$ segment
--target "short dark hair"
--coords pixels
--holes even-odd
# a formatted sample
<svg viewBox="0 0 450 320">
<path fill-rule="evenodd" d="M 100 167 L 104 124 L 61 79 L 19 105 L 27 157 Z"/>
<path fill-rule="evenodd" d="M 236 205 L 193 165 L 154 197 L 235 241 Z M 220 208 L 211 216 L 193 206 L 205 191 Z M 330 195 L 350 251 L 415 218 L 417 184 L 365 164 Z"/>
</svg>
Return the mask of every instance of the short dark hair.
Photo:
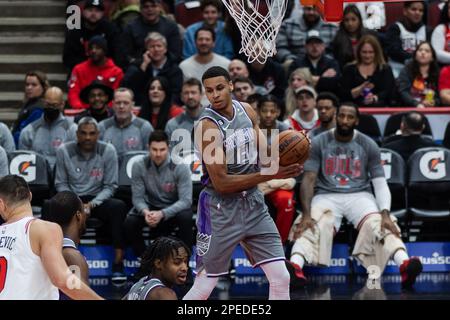
<svg viewBox="0 0 450 320">
<path fill-rule="evenodd" d="M 0 179 L 0 196 L 7 204 L 24 202 L 25 201 L 30 201 L 30 190 L 28 185 L 24 178 L 18 175 L 6 175 Z"/>
<path fill-rule="evenodd" d="M 247 99 L 247 103 L 252 103 L 257 102 L 258 105 L 260 100 L 260 99 L 264 96 L 258 93 L 254 93 L 254 94 L 249 95 Z"/>
<path fill-rule="evenodd" d="M 417 0 L 415 1 L 408 1 L 404 2 L 404 8 L 409 8 L 412 4 L 417 3 L 417 2 L 422 3 L 422 4 L 425 10 L 425 5 L 424 1 Z"/>
<path fill-rule="evenodd" d="M 337 106 L 336 115 L 339 113 L 340 108 L 345 106 L 346 107 L 351 107 L 355 109 L 357 118 L 359 119 L 360 118 L 360 114 L 358 106 L 354 103 L 349 101 L 346 101 L 341 103 Z"/>
<path fill-rule="evenodd" d="M 281 110 L 281 108 L 279 100 L 277 97 L 271 94 L 266 94 L 268 95 L 263 95 L 259 100 L 257 106 L 258 110 L 260 110 L 261 109 L 263 104 L 267 102 L 271 102 L 275 104 L 277 109 L 280 110 Z"/>
<path fill-rule="evenodd" d="M 339 100 L 337 96 L 334 94 L 330 92 L 323 92 L 319 93 L 316 99 L 316 103 L 320 101 L 321 100 L 330 100 L 335 108 L 337 108 L 339 104 Z"/>
<path fill-rule="evenodd" d="M 190 256 L 190 251 L 186 244 L 180 240 L 176 238 L 172 237 L 159 237 L 149 246 L 143 254 L 142 257 L 140 270 L 138 271 L 139 277 L 142 277 L 153 273 L 155 266 L 155 261 L 159 259 L 159 260 L 164 261 L 174 254 L 174 252 L 177 252 L 179 248 L 184 248 L 188 255 L 188 260 Z"/>
<path fill-rule="evenodd" d="M 222 7 L 221 2 L 220 2 L 216 0 L 205 0 L 201 1 L 200 7 L 202 12 L 207 6 L 214 6 L 220 12 L 222 11 Z"/>
<path fill-rule="evenodd" d="M 201 94 L 202 92 L 202 85 L 200 81 L 196 78 L 189 78 L 183 82 L 182 86 L 198 86 Z"/>
<path fill-rule="evenodd" d="M 48 213 L 46 216 L 46 220 L 54 222 L 58 224 L 62 227 L 67 227 L 70 223 L 73 217 L 79 211 L 83 211 L 83 203 L 79 197 L 73 192 L 69 191 L 63 191 L 58 193 L 48 201 Z"/>
<path fill-rule="evenodd" d="M 228 81 L 231 81 L 231 78 L 228 71 L 225 69 L 221 67 L 217 66 L 214 66 L 205 71 L 205 72 L 202 77 L 202 81 L 203 83 L 206 79 L 222 76 Z"/>
<path fill-rule="evenodd" d="M 241 76 L 239 76 L 235 78 L 232 81 L 232 82 L 234 85 L 239 82 L 248 83 L 253 89 L 254 85 L 250 78 Z"/>
<path fill-rule="evenodd" d="M 168 136 L 164 130 L 161 130 L 159 129 L 152 132 L 149 138 L 148 144 L 150 145 L 153 142 L 166 142 L 168 146 L 169 144 L 169 140 Z"/>
<path fill-rule="evenodd" d="M 195 33 L 195 40 L 197 40 L 199 32 L 204 31 L 210 32 L 212 35 L 213 41 L 217 40 L 216 39 L 216 35 L 215 30 L 208 26 L 204 25 L 203 24 Z"/>
<path fill-rule="evenodd" d="M 406 126 L 407 128 L 413 131 L 422 131 L 424 127 L 425 123 L 425 119 L 423 115 L 419 112 L 415 111 L 411 111 L 407 113 L 402 117 L 402 121 Z"/>
</svg>

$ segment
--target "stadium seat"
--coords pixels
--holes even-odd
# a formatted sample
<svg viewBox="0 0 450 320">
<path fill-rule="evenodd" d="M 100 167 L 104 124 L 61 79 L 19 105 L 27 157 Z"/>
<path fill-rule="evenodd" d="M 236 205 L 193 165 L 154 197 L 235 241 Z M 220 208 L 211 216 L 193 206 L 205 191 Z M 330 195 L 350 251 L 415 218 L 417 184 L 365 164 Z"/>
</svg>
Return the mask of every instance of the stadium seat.
<svg viewBox="0 0 450 320">
<path fill-rule="evenodd" d="M 445 134 L 444 132 L 443 146 L 449 149 L 450 149 L 450 122 L 449 122 L 446 127 Z"/>
<path fill-rule="evenodd" d="M 386 124 L 383 135 L 383 143 L 391 142 L 392 140 L 390 137 L 396 134 L 396 133 L 398 129 L 399 131 L 402 118 L 406 113 L 407 112 L 403 112 L 401 113 L 397 113 L 392 115 L 387 119 Z M 428 119 L 425 114 L 424 116 L 425 124 L 425 128 L 423 134 L 424 135 L 429 136 L 433 140 L 433 136 L 430 124 Z"/>
<path fill-rule="evenodd" d="M 119 174 L 118 189 L 116 192 L 115 197 L 124 201 L 131 209 L 132 203 L 132 196 L 131 192 L 132 178 L 132 168 L 134 163 L 149 153 L 146 151 L 132 151 L 127 153 L 120 157 L 119 162 Z"/>
<path fill-rule="evenodd" d="M 370 114 L 360 114 L 358 127 L 357 125 L 356 129 L 358 130 L 371 138 L 379 145 L 381 144 L 381 132 L 379 127 L 378 122 L 374 116 Z"/>
<path fill-rule="evenodd" d="M 439 236 L 449 236 L 446 224 L 450 221 L 450 205 L 449 201 L 450 189 L 450 150 L 440 147 L 429 147 L 420 149 L 413 153 L 408 161 L 408 170 L 409 178 L 407 190 L 408 194 L 407 199 L 407 205 L 411 214 L 411 220 L 418 220 L 426 222 L 431 220 L 434 223 L 429 233 L 433 240 Z M 425 230 L 421 230 L 420 235 L 425 239 L 427 235 Z M 443 224 L 436 224 L 435 221 L 443 221 Z M 440 233 L 439 227 L 446 228 Z"/>
<path fill-rule="evenodd" d="M 35 215 L 39 216 L 44 200 L 48 199 L 52 196 L 53 182 L 53 178 L 52 171 L 47 161 L 44 156 L 33 151 L 25 150 L 19 150 L 8 153 L 9 169 L 10 174 L 15 174 L 23 177 L 28 184 L 33 195 L 32 201 L 33 211 Z"/>
</svg>

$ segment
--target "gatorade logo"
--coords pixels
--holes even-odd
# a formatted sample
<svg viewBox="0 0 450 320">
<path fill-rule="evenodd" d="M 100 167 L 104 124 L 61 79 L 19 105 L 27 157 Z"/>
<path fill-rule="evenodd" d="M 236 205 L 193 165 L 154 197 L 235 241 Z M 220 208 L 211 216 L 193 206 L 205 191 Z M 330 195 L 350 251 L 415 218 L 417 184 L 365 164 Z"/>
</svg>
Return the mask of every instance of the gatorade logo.
<svg viewBox="0 0 450 320">
<path fill-rule="evenodd" d="M 444 151 L 431 151 L 424 154 L 421 158 L 419 164 L 421 173 L 427 178 L 433 180 L 444 178 L 446 174 L 445 160 Z"/>
<path fill-rule="evenodd" d="M 36 154 L 20 154 L 13 158 L 10 163 L 10 174 L 20 175 L 27 182 L 31 182 L 35 181 L 36 177 Z"/>
<path fill-rule="evenodd" d="M 146 155 L 140 154 L 142 155 L 136 155 L 130 158 L 127 163 L 126 168 L 126 173 L 129 179 L 132 179 L 132 169 L 134 164 L 145 156 Z"/>
<path fill-rule="evenodd" d="M 191 178 L 192 182 L 199 182 L 201 179 L 202 173 L 202 169 L 201 162 L 195 154 L 196 153 L 190 153 L 183 158 L 183 163 L 190 166 L 191 172 Z"/>
<path fill-rule="evenodd" d="M 391 178 L 392 162 L 392 153 L 388 152 L 383 152 L 380 154 L 381 158 L 381 163 L 383 167 L 385 175 L 386 180 L 388 180 Z"/>
</svg>

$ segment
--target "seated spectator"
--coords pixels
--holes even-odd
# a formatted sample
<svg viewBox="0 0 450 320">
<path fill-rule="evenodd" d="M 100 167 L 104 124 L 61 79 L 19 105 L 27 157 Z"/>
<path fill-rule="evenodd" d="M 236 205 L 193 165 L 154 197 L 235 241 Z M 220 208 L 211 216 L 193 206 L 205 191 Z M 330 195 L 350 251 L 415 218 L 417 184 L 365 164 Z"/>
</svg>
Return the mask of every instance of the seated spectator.
<svg viewBox="0 0 450 320">
<path fill-rule="evenodd" d="M 237 77 L 232 81 L 233 83 L 233 91 L 234 99 L 239 101 L 242 102 L 247 102 L 247 100 L 250 95 L 255 93 L 254 85 L 250 79 L 242 77 Z"/>
<path fill-rule="evenodd" d="M 447 66 L 442 68 L 439 76 L 439 93 L 441 101 L 441 104 L 445 106 L 450 106 L 450 66 Z"/>
<path fill-rule="evenodd" d="M 8 153 L 16 150 L 16 148 L 13 137 L 10 130 L 9 129 L 4 123 L 0 122 L 0 146 L 4 148 L 4 150 Z"/>
<path fill-rule="evenodd" d="M 306 54 L 300 57 L 295 58 L 289 68 L 289 73 L 298 68 L 307 68 L 311 71 L 314 86 L 317 91 L 327 91 L 336 92 L 337 90 L 338 79 L 340 76 L 340 71 L 339 66 L 336 60 L 330 57 L 325 54 L 325 45 L 317 30 L 310 30 L 307 35 L 305 45 Z"/>
<path fill-rule="evenodd" d="M 110 57 L 115 57 L 116 49 L 119 33 L 119 31 L 115 25 L 108 21 L 105 15 L 105 8 L 103 0 L 87 0 L 82 11 L 81 28 L 77 30 L 77 28 L 66 31 L 66 35 L 63 53 L 63 62 L 69 73 L 70 74 L 73 68 L 77 65 L 87 60 L 89 56 L 88 43 L 92 37 L 101 35 L 105 37 L 108 49 L 106 51 Z"/>
<path fill-rule="evenodd" d="M 339 82 L 341 87 L 340 94 L 341 100 L 353 102 L 360 106 L 389 106 L 393 98 L 395 87 L 395 80 L 390 67 L 385 61 L 379 41 L 373 35 L 367 35 L 362 37 L 357 47 L 356 62 L 348 65 L 344 68 L 342 77 Z"/>
<path fill-rule="evenodd" d="M 247 103 L 251 106 L 256 113 L 258 112 L 257 107 L 259 102 L 263 96 L 264 95 L 262 95 L 258 93 L 254 93 L 254 94 L 249 95 L 247 99 Z M 281 111 L 279 117 L 283 118 L 281 116 Z"/>
<path fill-rule="evenodd" d="M 148 142 L 149 150 L 149 155 L 135 163 L 132 170 L 132 200 L 134 207 L 129 213 L 125 221 L 124 227 L 127 240 L 131 245 L 136 256 L 141 256 L 145 248 L 144 240 L 142 236 L 142 228 L 146 225 L 150 227 L 150 231 L 158 236 L 166 236 L 177 227 L 177 235 L 190 249 L 193 244 L 192 198 L 192 185 L 190 168 L 186 164 L 173 162 L 169 154 L 169 143 L 167 135 L 162 130 L 157 130 L 152 133 Z"/>
<path fill-rule="evenodd" d="M 124 28 L 132 21 L 140 16 L 140 11 L 139 0 L 116 0 L 111 4 L 109 16 L 111 21 L 116 25 L 121 32 L 123 32 Z"/>
<path fill-rule="evenodd" d="M 249 76 L 249 71 L 247 65 L 242 60 L 238 59 L 234 59 L 230 61 L 228 68 L 229 73 L 232 80 L 233 80 L 238 77 L 244 77 L 248 78 Z"/>
<path fill-rule="evenodd" d="M 276 211 L 274 219 L 281 238 L 282 243 L 286 242 L 291 227 L 294 219 L 295 208 L 294 193 L 294 188 L 296 181 L 293 177 L 288 179 L 275 179 L 259 184 L 258 187 L 265 196 L 266 200 L 270 202 L 275 207 Z M 286 124 L 277 120 L 281 110 L 279 104 L 278 99 L 272 95 L 268 95 L 261 98 L 258 104 L 259 126 L 266 136 L 269 147 L 277 137 L 279 132 L 285 131 L 289 128 Z"/>
<path fill-rule="evenodd" d="M 124 70 L 137 59 L 140 59 L 145 51 L 145 39 L 150 32 L 157 32 L 164 36 L 168 42 L 167 49 L 174 57 L 175 61 L 179 61 L 181 57 L 181 52 L 182 44 L 178 27 L 176 23 L 161 15 L 161 0 L 140 0 L 140 16 L 136 19 L 130 22 L 125 28 L 120 38 L 120 51 L 118 56 L 119 64 Z"/>
<path fill-rule="evenodd" d="M 9 166 L 9 162 L 8 160 L 7 153 L 3 147 L 1 145 L 0 148 L 0 178 L 9 174 L 9 169 L 8 171 Z"/>
<path fill-rule="evenodd" d="M 74 122 L 77 123 L 84 117 L 89 116 L 94 118 L 98 122 L 106 119 L 112 116 L 113 112 L 112 108 L 109 108 L 108 104 L 112 101 L 114 92 L 109 86 L 105 85 L 102 81 L 94 80 L 91 84 L 83 89 L 80 94 L 80 98 L 82 102 L 88 104 L 88 108 L 79 114 L 75 116 Z"/>
<path fill-rule="evenodd" d="M 354 61 L 357 44 L 361 37 L 372 32 L 363 26 L 363 21 L 361 13 L 355 4 L 350 4 L 345 7 L 343 14 L 343 18 L 336 35 L 331 44 L 331 47 L 333 54 L 339 65 L 341 70 L 343 69 L 345 65 Z"/>
<path fill-rule="evenodd" d="M 107 49 L 107 43 L 105 38 L 101 36 L 94 36 L 89 41 L 88 50 L 89 48 L 89 56 L 88 60 L 75 66 L 72 72 L 69 84 L 68 101 L 70 106 L 75 109 L 85 109 L 89 106 L 80 100 L 80 93 L 83 89 L 91 84 L 93 80 L 98 80 L 102 81 L 113 89 L 118 88 L 123 78 L 123 73 L 121 69 L 115 65 L 112 59 L 106 57 Z"/>
<path fill-rule="evenodd" d="M 113 104 L 114 116 L 107 119 L 99 123 L 98 127 L 100 132 L 99 140 L 112 144 L 115 148 L 119 158 L 129 151 L 134 151 L 145 150 L 150 135 L 153 130 L 153 128 L 149 122 L 141 118 L 136 117 L 133 113 L 134 101 L 133 93 L 130 89 L 124 88 L 118 88 L 114 94 Z"/>
<path fill-rule="evenodd" d="M 385 38 L 386 52 L 389 58 L 389 63 L 392 69 L 395 79 L 404 66 L 406 60 L 411 59 L 416 48 L 421 42 L 429 40 L 431 35 L 431 30 L 426 25 L 423 20 L 425 7 L 425 3 L 422 1 L 404 1 L 403 17 L 389 27 L 386 33 Z"/>
<path fill-rule="evenodd" d="M 57 150 L 55 186 L 57 192 L 68 191 L 76 193 L 82 200 L 86 210 L 90 211 L 90 216 L 99 219 L 108 226 L 114 249 L 114 263 L 112 269 L 112 280 L 126 280 L 123 269 L 124 246 L 123 231 L 123 223 L 127 210 L 124 202 L 113 198 L 114 193 L 118 186 L 118 161 L 116 151 L 112 145 L 98 141 L 99 133 L 97 121 L 90 117 L 85 117 L 78 122 L 77 141 L 66 143 Z"/>
<path fill-rule="evenodd" d="M 256 60 L 248 65 L 250 79 L 256 87 L 262 87 L 266 91 L 257 91 L 266 94 L 271 94 L 276 96 L 279 100 L 283 99 L 285 90 L 287 86 L 286 76 L 285 71 L 281 64 L 280 64 L 273 59 L 269 57 L 263 65 Z"/>
<path fill-rule="evenodd" d="M 290 116 L 297 108 L 297 101 L 296 97 L 295 90 L 302 86 L 313 86 L 313 81 L 311 73 L 308 68 L 300 68 L 295 70 L 289 75 L 288 82 L 288 86 L 286 90 L 285 95 L 286 115 Z"/>
<path fill-rule="evenodd" d="M 326 47 L 328 47 L 334 38 L 337 31 L 336 25 L 334 24 L 324 22 L 315 6 L 303 6 L 303 14 L 301 18 L 294 16 L 283 21 L 281 25 L 279 33 L 276 40 L 277 53 L 276 57 L 278 61 L 288 67 L 291 62 L 298 56 L 305 54 L 305 44 L 307 32 L 311 30 L 315 30 L 319 31 L 321 39 L 324 41 Z"/>
<path fill-rule="evenodd" d="M 185 78 L 197 78 L 200 82 L 204 72 L 212 66 L 220 66 L 228 70 L 230 60 L 225 57 L 213 52 L 213 49 L 215 44 L 216 36 L 214 30 L 203 25 L 202 27 L 198 28 L 195 34 L 195 41 L 197 49 L 197 53 L 194 55 L 182 61 L 179 66 L 183 72 Z"/>
<path fill-rule="evenodd" d="M 440 24 L 434 29 L 432 34 L 431 41 L 433 47 L 436 52 L 438 63 L 445 65 L 450 65 L 450 30 L 449 32 L 450 24 L 450 11 L 449 4 L 450 3 L 446 2 L 441 11 Z"/>
<path fill-rule="evenodd" d="M 309 136 L 311 139 L 316 136 L 335 127 L 336 125 L 336 111 L 339 104 L 339 100 L 333 93 L 327 92 L 322 92 L 317 95 L 316 101 L 316 107 L 319 115 L 320 125 L 309 132 Z"/>
<path fill-rule="evenodd" d="M 410 156 L 418 149 L 426 147 L 432 147 L 438 145 L 431 139 L 422 135 L 425 128 L 425 122 L 424 117 L 421 113 L 414 111 L 407 113 L 402 119 L 400 130 L 401 130 L 401 137 L 390 142 L 385 144 L 383 147 L 398 152 L 407 163 Z"/>
<path fill-rule="evenodd" d="M 147 95 L 140 112 L 139 117 L 140 117 L 150 122 L 155 129 L 164 129 L 168 121 L 172 118 L 177 116 L 183 112 L 183 109 L 171 103 L 172 99 L 170 92 L 169 82 L 163 77 L 155 77 L 150 80 L 146 87 L 145 91 Z"/>
<path fill-rule="evenodd" d="M 12 132 L 16 146 L 18 145 L 20 133 L 28 124 L 40 118 L 43 112 L 42 99 L 46 90 L 47 90 L 50 84 L 45 73 L 40 71 L 31 71 L 26 74 L 25 79 L 24 104 L 19 112 L 17 119 L 14 123 L 12 128 Z"/>
<path fill-rule="evenodd" d="M 213 51 L 218 54 L 232 60 L 234 56 L 233 44 L 229 35 L 224 31 L 225 23 L 220 19 L 220 14 L 222 10 L 222 5 L 220 0 L 201 0 L 201 7 L 203 20 L 193 24 L 187 27 L 184 37 L 183 54 L 183 59 L 186 59 L 197 53 L 195 34 L 198 29 L 203 26 L 207 26 L 213 29 L 216 35 L 215 45 Z"/>
<path fill-rule="evenodd" d="M 238 77 L 240 77 L 249 78 L 250 76 L 249 70 L 246 64 L 241 60 L 237 59 L 234 59 L 230 61 L 228 68 L 228 69 L 231 79 L 233 80 Z M 262 86 L 256 85 L 253 82 L 254 88 L 256 93 L 263 95 L 267 94 L 267 90 L 266 88 Z"/>
<path fill-rule="evenodd" d="M 319 126 L 320 122 L 317 111 L 316 107 L 316 103 L 317 93 L 312 87 L 308 86 L 302 86 L 296 90 L 297 108 L 292 115 L 287 118 L 284 122 L 292 129 L 299 131 L 303 130 L 307 133 L 311 130 Z"/>
<path fill-rule="evenodd" d="M 44 156 L 53 169 L 56 159 L 56 150 L 64 143 L 70 141 L 74 141 L 76 137 L 76 131 L 77 125 L 73 123 L 63 115 L 64 105 L 65 105 L 63 91 L 57 87 L 49 87 L 45 93 L 43 101 L 43 114 L 39 119 L 31 123 L 21 132 L 19 140 L 19 149 L 26 150 L 30 150 L 38 153 Z"/>
<path fill-rule="evenodd" d="M 183 74 L 172 54 L 167 52 L 167 41 L 164 36 L 156 32 L 152 32 L 146 37 L 145 42 L 146 50 L 142 56 L 142 59 L 136 60 L 135 63 L 131 64 L 127 70 L 121 85 L 128 88 L 132 89 L 135 95 L 135 104 L 141 107 L 145 99 L 145 86 L 151 78 L 158 76 L 165 77 L 170 83 L 171 94 L 173 98 L 178 97 L 180 93 L 183 80 Z"/>
<path fill-rule="evenodd" d="M 413 59 L 405 65 L 397 79 L 397 85 L 401 100 L 405 106 L 415 106 L 419 108 L 432 107 L 440 105 L 440 100 L 438 92 L 439 68 L 436 58 L 436 53 L 429 42 L 423 42 L 419 44 L 414 52 Z"/>
<path fill-rule="evenodd" d="M 186 131 L 185 135 L 190 135 L 192 141 L 192 133 L 194 125 L 194 122 L 198 120 L 203 110 L 201 103 L 202 95 L 202 85 L 200 81 L 194 78 L 189 78 L 183 84 L 181 98 L 184 103 L 184 112 L 173 118 L 168 121 L 165 128 L 165 131 L 169 139 L 171 150 L 178 143 L 172 135 L 176 129 L 182 129 Z"/>
</svg>

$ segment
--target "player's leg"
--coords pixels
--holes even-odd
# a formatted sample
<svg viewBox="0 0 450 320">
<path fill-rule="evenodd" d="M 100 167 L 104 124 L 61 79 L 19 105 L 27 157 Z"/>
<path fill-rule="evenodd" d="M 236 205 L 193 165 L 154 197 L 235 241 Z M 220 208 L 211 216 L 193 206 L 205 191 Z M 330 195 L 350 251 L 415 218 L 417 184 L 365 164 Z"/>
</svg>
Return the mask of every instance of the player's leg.
<svg viewBox="0 0 450 320">
<path fill-rule="evenodd" d="M 229 265 L 233 251 L 242 237 L 242 225 L 235 218 L 235 213 L 240 211 L 235 208 L 240 208 L 239 199 L 230 199 L 230 202 L 214 195 L 202 190 L 199 199 L 197 222 L 196 265 L 197 273 L 193 286 L 183 299 L 188 300 L 207 299 L 217 283 L 217 277 L 228 274 Z"/>
<path fill-rule="evenodd" d="M 284 261 L 274 261 L 259 265 L 264 272 L 269 282 L 269 300 L 290 300 L 289 289 L 290 280 L 290 276 Z"/>
<path fill-rule="evenodd" d="M 276 209 L 276 215 L 275 222 L 281 238 L 282 243 L 285 243 L 288 237 L 290 229 L 292 225 L 293 221 L 295 208 L 294 205 L 294 190 L 284 190 L 280 189 L 272 192 L 267 195 L 268 200 L 273 204 Z"/>
<path fill-rule="evenodd" d="M 389 259 L 392 259 L 399 266 L 402 279 L 402 286 L 406 288 L 411 287 L 415 282 L 416 277 L 422 272 L 422 265 L 420 261 L 417 257 L 409 257 L 407 253 L 406 247 L 401 239 L 387 230 L 381 231 L 381 218 L 375 198 L 371 193 L 365 192 L 352 194 L 353 199 L 347 204 L 348 210 L 347 218 L 359 231 L 358 237 L 355 244 L 353 254 L 366 268 L 371 265 L 376 265 L 382 273 Z M 396 223 L 395 217 L 390 216 L 398 229 L 401 230 Z"/>
</svg>

